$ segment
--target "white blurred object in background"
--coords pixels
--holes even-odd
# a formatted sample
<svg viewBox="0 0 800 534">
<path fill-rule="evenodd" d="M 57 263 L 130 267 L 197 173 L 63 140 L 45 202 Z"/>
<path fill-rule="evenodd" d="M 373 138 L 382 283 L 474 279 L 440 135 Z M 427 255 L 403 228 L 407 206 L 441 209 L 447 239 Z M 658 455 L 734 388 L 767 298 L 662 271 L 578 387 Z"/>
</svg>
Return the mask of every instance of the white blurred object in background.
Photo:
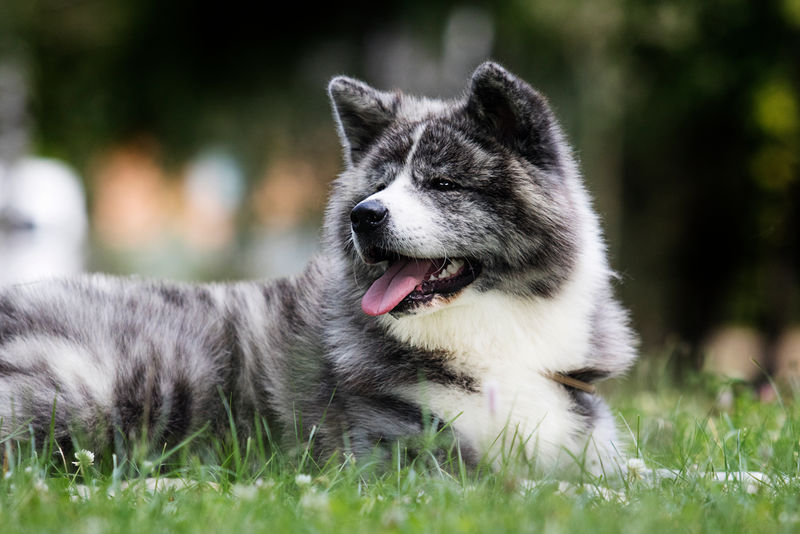
<svg viewBox="0 0 800 534">
<path fill-rule="evenodd" d="M 0 284 L 21 283 L 54 276 L 73 275 L 83 270 L 88 226 L 84 191 L 81 181 L 69 167 L 58 161 L 28 156 L 29 118 L 27 111 L 27 74 L 24 58 L 6 58 L 0 61 Z"/>
<path fill-rule="evenodd" d="M 26 157 L 9 166 L 0 161 L 0 284 L 23 283 L 51 277 L 73 275 L 83 271 L 85 265 L 88 224 L 84 190 L 78 176 L 68 167 L 59 161 L 40 158 Z"/>
</svg>

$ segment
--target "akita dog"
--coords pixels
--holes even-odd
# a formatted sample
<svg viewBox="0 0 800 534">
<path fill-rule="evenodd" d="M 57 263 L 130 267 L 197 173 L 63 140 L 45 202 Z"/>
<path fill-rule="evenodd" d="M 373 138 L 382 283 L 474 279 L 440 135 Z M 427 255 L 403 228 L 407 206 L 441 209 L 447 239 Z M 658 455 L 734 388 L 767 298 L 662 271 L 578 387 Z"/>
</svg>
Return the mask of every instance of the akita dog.
<svg viewBox="0 0 800 534">
<path fill-rule="evenodd" d="M 298 430 L 306 439 L 313 434 L 313 452 L 323 459 L 340 450 L 361 458 L 386 445 L 412 440 L 432 425 L 449 428 L 467 464 L 496 460 L 516 448 L 539 470 L 550 471 L 575 462 L 594 473 L 616 469 L 619 454 L 614 419 L 591 383 L 624 372 L 636 355 L 626 313 L 613 296 L 612 279 L 599 224 L 565 138 L 543 95 L 494 62 L 478 66 L 463 97 L 447 101 L 380 91 L 348 77 L 334 77 L 328 88 L 344 150 L 344 170 L 334 183 L 326 215 L 322 251 L 299 276 L 273 281 L 196 285 L 91 276 L 8 287 L 0 289 L 0 436 L 27 424 L 40 441 L 51 434 L 65 447 L 79 439 L 81 447 L 123 449 L 136 437 L 156 447 L 178 442 L 205 425 L 224 434 L 232 413 L 243 437 L 258 413 L 268 421 L 274 434 L 293 441 Z"/>
</svg>

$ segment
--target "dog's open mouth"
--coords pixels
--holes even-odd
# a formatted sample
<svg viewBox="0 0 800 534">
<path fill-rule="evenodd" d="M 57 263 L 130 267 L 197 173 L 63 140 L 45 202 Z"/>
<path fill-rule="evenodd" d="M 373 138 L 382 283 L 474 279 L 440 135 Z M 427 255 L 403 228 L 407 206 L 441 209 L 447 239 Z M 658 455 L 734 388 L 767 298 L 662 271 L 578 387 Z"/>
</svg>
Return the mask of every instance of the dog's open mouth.
<svg viewBox="0 0 800 534">
<path fill-rule="evenodd" d="M 449 297 L 454 295 L 473 282 L 479 274 L 480 267 L 477 262 L 460 258 L 446 259 L 424 259 L 399 256 L 389 260 L 389 264 L 385 273 L 376 280 L 367 291 L 362 300 L 362 310 L 369 315 L 376 316 L 394 311 L 398 313 L 433 300 L 437 296 Z"/>
</svg>

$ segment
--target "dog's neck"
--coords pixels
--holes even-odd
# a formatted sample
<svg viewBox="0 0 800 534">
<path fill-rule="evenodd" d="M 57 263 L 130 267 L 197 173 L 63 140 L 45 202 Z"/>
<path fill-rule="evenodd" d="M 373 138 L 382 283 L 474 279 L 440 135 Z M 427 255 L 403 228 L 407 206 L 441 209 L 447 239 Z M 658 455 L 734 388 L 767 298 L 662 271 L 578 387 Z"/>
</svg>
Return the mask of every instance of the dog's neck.
<svg viewBox="0 0 800 534">
<path fill-rule="evenodd" d="M 521 365 L 520 372 L 524 369 L 540 372 L 560 372 L 583 367 L 589 347 L 589 330 L 585 318 L 590 312 L 579 292 L 566 290 L 553 299 L 522 299 L 496 292 L 463 294 L 459 303 L 433 313 L 398 318 L 386 317 L 382 321 L 392 336 L 404 342 L 423 349 L 448 352 L 454 366 L 472 370 L 510 364 Z"/>
</svg>

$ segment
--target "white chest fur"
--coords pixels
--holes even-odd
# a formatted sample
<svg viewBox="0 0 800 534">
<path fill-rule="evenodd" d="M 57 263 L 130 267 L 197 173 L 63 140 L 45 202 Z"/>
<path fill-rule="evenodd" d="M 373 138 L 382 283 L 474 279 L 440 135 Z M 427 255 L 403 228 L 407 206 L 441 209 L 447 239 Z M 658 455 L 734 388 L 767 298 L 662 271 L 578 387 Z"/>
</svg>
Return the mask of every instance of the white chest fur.
<svg viewBox="0 0 800 534">
<path fill-rule="evenodd" d="M 556 298 L 523 300 L 497 292 L 481 294 L 468 290 L 450 306 L 432 313 L 396 319 L 383 317 L 391 333 L 402 341 L 430 350 L 443 349 L 452 355 L 451 367 L 477 379 L 477 392 L 431 383 L 418 384 L 398 393 L 411 400 L 427 406 L 436 414 L 452 422 L 458 433 L 495 461 L 523 441 L 525 454 L 543 466 L 555 466 L 565 449 L 578 456 L 587 441 L 579 437 L 586 424 L 574 410 L 570 395 L 565 388 L 543 375 L 549 371 L 566 371 L 583 367 L 589 349 L 591 301 L 592 289 L 579 279 L 568 283 Z"/>
</svg>

